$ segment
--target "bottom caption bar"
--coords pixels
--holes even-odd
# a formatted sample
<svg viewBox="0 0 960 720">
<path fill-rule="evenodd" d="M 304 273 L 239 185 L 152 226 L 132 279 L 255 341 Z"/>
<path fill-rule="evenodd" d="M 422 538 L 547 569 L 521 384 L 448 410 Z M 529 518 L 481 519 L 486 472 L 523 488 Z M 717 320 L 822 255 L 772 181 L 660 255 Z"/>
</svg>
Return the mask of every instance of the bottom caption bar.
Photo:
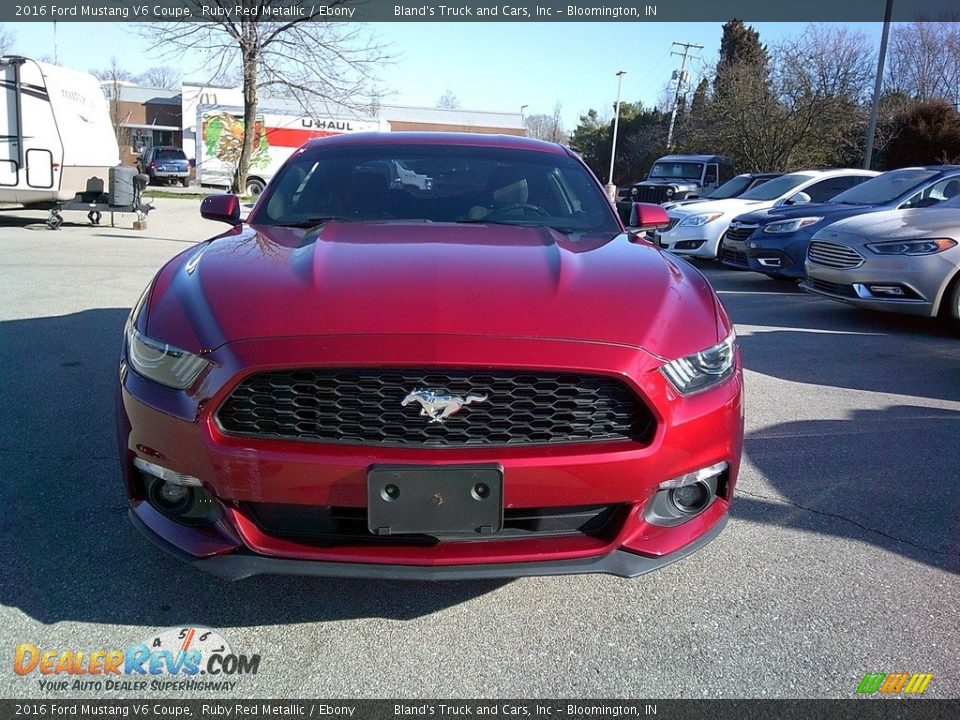
<svg viewBox="0 0 960 720">
<path fill-rule="evenodd" d="M 676 718 L 684 720 L 715 720 L 729 718 L 740 720 L 765 719 L 785 720 L 815 718 L 819 720 L 847 719 L 866 720 L 935 720 L 960 718 L 960 700 L 918 699 L 906 701 L 828 700 L 355 700 L 142 700 L 0 700 L 0 718 L 61 718 L 75 720 L 118 717 L 168 720 L 186 718 L 201 720 L 244 718 L 278 719 L 301 718 L 346 718 L 368 720 L 395 720 L 399 718 L 468 718 L 489 717 L 507 720 L 538 718 L 542 720 L 643 717 L 648 718 Z"/>
</svg>

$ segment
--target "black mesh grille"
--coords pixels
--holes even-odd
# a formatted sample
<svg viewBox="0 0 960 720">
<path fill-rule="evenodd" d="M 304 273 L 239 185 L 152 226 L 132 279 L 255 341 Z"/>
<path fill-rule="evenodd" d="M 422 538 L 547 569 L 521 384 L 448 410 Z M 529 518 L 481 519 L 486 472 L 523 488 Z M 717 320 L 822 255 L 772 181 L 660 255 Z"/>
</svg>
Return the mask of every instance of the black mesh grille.
<svg viewBox="0 0 960 720">
<path fill-rule="evenodd" d="M 632 194 L 631 199 L 635 202 L 662 203 L 667 200 L 667 186 L 661 185 L 635 185 L 636 194 Z"/>
<path fill-rule="evenodd" d="M 241 505 L 260 530 L 269 535 L 308 544 L 328 544 L 347 543 L 396 544 L 401 543 L 432 544 L 437 541 L 437 537 L 425 535 L 402 535 L 380 536 L 369 533 L 366 508 L 312 506 L 249 502 Z M 505 509 L 503 526 L 500 532 L 485 537 L 470 536 L 470 541 L 584 535 L 599 536 L 618 529 L 629 506 L 612 504 L 574 507 Z"/>
<path fill-rule="evenodd" d="M 305 369 L 260 373 L 244 380 L 217 411 L 217 418 L 223 430 L 231 434 L 271 438 L 373 445 L 455 447 L 520 445 L 621 440 L 648 441 L 654 432 L 654 419 L 648 407 L 622 383 L 612 378 L 575 374 L 399 370 L 391 372 L 358 370 Z M 400 406 L 410 392 L 422 389 L 465 398 L 469 395 L 487 396 L 485 400 L 468 404 L 439 423 L 421 414 L 421 405 L 415 400 Z"/>
</svg>

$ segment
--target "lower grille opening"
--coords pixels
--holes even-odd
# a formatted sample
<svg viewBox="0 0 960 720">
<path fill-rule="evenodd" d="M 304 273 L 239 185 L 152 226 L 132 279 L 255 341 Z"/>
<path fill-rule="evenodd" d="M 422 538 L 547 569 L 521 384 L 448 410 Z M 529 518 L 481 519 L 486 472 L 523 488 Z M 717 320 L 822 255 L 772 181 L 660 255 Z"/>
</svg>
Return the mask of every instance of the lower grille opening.
<svg viewBox="0 0 960 720">
<path fill-rule="evenodd" d="M 740 266 L 748 267 L 748 262 L 746 253 L 723 245 L 722 252 L 722 261 L 726 263 L 733 264 Z"/>
<path fill-rule="evenodd" d="M 377 536 L 368 531 L 366 508 L 314 506 L 288 504 L 241 502 L 241 508 L 263 533 L 278 538 L 291 540 L 302 544 L 325 545 L 350 544 L 400 544 L 433 545 L 445 539 L 428 535 L 403 535 Z M 468 540 L 488 542 L 498 540 L 586 535 L 596 537 L 603 536 L 617 529 L 622 523 L 630 507 L 623 504 L 572 506 L 573 507 L 505 509 L 503 528 L 499 533 L 488 537 L 472 536 Z M 462 536 L 445 540 L 464 540 Z"/>
<path fill-rule="evenodd" d="M 842 296 L 854 298 L 858 297 L 852 285 L 834 283 L 807 276 L 807 282 L 811 288 L 827 293 Z"/>
</svg>

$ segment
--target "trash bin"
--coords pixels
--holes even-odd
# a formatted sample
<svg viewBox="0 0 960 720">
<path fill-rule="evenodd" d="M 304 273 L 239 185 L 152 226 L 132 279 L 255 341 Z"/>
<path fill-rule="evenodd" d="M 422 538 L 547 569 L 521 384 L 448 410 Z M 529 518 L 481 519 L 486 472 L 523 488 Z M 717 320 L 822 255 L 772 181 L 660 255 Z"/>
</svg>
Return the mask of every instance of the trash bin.
<svg viewBox="0 0 960 720">
<path fill-rule="evenodd" d="M 109 174 L 109 204 L 114 207 L 131 206 L 135 200 L 134 182 L 138 173 L 137 168 L 130 166 L 118 166 L 110 168 Z"/>
</svg>

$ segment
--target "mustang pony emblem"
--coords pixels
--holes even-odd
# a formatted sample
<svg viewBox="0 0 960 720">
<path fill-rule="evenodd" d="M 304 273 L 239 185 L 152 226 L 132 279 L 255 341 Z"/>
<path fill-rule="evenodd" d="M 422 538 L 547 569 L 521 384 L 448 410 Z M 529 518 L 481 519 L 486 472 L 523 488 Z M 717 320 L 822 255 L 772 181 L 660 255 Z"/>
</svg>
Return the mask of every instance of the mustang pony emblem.
<svg viewBox="0 0 960 720">
<path fill-rule="evenodd" d="M 465 398 L 448 394 L 444 395 L 438 394 L 431 390 L 423 389 L 418 389 L 409 393 L 400 404 L 404 407 L 415 401 L 421 405 L 420 415 L 431 417 L 430 423 L 443 423 L 445 419 L 458 412 L 463 406 L 474 403 L 486 401 L 488 396 L 474 393 L 467 394 Z"/>
</svg>

